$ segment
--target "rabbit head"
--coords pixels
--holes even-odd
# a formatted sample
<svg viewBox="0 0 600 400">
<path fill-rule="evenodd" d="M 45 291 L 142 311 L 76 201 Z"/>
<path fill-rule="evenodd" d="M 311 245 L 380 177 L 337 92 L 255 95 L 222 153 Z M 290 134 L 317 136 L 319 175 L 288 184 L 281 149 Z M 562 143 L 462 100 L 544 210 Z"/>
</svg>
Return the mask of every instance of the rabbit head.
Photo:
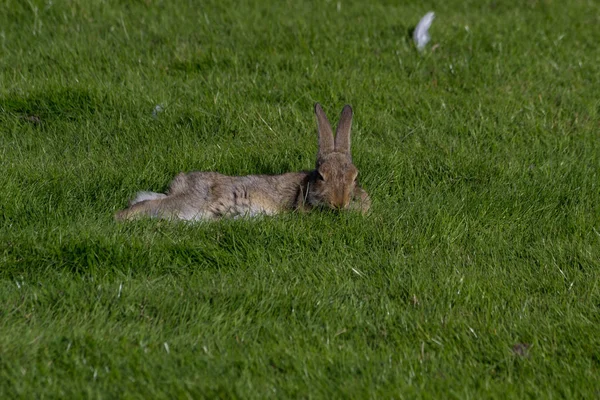
<svg viewBox="0 0 600 400">
<path fill-rule="evenodd" d="M 358 171 L 352 162 L 350 148 L 350 135 L 353 113 L 350 104 L 344 107 L 337 127 L 335 140 L 331 126 L 320 104 L 316 103 L 315 110 L 318 128 L 319 147 L 315 169 L 312 174 L 309 193 L 307 197 L 308 203 L 314 206 L 320 206 L 335 209 L 344 209 L 349 207 L 355 189 Z"/>
</svg>

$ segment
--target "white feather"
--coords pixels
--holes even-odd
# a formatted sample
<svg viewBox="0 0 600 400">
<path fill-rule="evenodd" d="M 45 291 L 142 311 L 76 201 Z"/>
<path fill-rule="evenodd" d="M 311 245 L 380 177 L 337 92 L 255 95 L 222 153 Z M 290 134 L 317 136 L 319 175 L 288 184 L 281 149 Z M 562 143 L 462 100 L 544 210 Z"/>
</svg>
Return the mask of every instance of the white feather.
<svg viewBox="0 0 600 400">
<path fill-rule="evenodd" d="M 430 39 L 428 31 L 435 17 L 434 12 L 428 12 L 419 22 L 415 28 L 413 35 L 413 39 L 416 45 L 418 50 L 422 50 L 426 46 Z"/>
</svg>

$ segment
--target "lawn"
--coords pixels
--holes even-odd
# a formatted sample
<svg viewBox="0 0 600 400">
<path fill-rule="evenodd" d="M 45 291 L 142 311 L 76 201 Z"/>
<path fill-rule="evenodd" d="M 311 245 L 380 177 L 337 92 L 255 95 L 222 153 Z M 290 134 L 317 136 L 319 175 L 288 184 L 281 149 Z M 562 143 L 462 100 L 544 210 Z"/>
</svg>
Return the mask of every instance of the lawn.
<svg viewBox="0 0 600 400">
<path fill-rule="evenodd" d="M 600 67 L 600 3 L 592 1 L 386 1 L 132 1 L 0 0 L 0 398 L 35 398 L 598 398 L 600 394 Z M 139 190 L 163 191 L 179 171 L 210 170 L 233 175 L 280 173 L 313 168 L 318 145 L 313 105 L 318 100 L 334 123 L 346 102 L 354 106 L 353 158 L 373 202 L 370 214 L 317 212 L 200 223 L 146 220 L 117 224 L 112 217 Z M 419 54 L 409 32 L 430 9 L 436 12 L 429 45 Z"/>
</svg>

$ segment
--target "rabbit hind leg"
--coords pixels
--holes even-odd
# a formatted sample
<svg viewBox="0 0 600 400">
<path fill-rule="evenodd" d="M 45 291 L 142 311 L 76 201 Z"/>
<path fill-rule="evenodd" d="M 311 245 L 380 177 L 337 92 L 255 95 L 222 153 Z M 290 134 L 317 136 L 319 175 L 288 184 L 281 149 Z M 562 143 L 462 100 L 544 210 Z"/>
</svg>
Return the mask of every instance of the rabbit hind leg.
<svg viewBox="0 0 600 400">
<path fill-rule="evenodd" d="M 211 210 L 206 209 L 203 207 L 193 206 L 186 196 L 166 196 L 163 198 L 152 200 L 146 200 L 133 204 L 126 209 L 119 212 L 115 215 L 115 219 L 119 221 L 130 220 L 146 217 L 154 218 L 173 219 L 177 219 L 189 221 L 195 221 L 216 219 L 220 216 Z"/>
<path fill-rule="evenodd" d="M 137 219 L 143 217 L 150 217 L 169 218 L 173 217 L 164 206 L 162 203 L 166 198 L 165 199 L 145 200 L 134 203 L 129 207 L 115 214 L 115 218 L 117 221 L 121 221 Z"/>
</svg>

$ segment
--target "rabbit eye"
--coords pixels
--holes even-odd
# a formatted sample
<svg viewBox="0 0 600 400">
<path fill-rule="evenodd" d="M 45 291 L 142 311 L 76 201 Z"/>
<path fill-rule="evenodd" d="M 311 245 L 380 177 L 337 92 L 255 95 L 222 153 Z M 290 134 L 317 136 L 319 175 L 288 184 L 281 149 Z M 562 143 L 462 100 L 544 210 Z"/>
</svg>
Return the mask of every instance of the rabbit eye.
<svg viewBox="0 0 600 400">
<path fill-rule="evenodd" d="M 317 180 L 324 181 L 324 179 L 322 175 L 317 170 Z"/>
</svg>

